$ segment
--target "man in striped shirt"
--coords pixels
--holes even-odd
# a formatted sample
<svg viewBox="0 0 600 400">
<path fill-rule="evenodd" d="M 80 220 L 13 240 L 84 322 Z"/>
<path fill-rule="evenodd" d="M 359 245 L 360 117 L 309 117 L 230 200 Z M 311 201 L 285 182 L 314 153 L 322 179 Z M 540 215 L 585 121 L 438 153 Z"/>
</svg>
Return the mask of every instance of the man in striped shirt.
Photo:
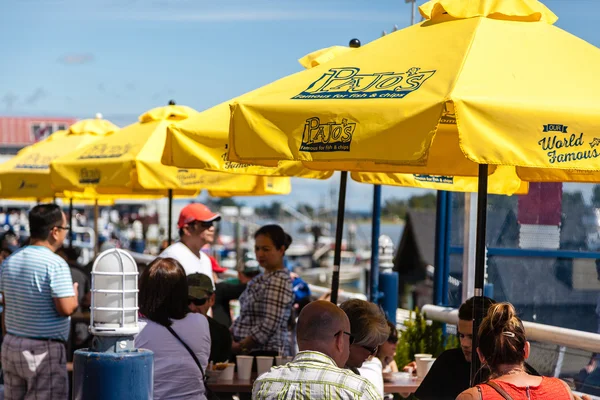
<svg viewBox="0 0 600 400">
<path fill-rule="evenodd" d="M 65 344 L 68 338 L 70 326 L 70 316 L 78 306 L 77 295 L 77 284 L 73 284 L 68 264 L 54 252 L 62 246 L 69 228 L 64 214 L 56 204 L 42 204 L 33 208 L 29 214 L 30 236 L 30 245 L 23 248 L 12 254 L 2 265 L 0 273 L 0 291 L 3 295 L 4 309 L 2 316 L 2 324 L 5 335 L 2 345 L 1 361 L 4 374 L 5 393 L 6 399 L 68 399 L 68 379 L 66 367 L 66 353 Z"/>
<path fill-rule="evenodd" d="M 304 307 L 299 316 L 297 328 L 297 338 L 300 351 L 290 364 L 274 367 L 268 372 L 260 376 L 254 383 L 252 399 L 257 400 L 297 400 L 302 399 L 371 400 L 378 399 L 377 391 L 369 381 L 347 369 L 339 368 L 344 366 L 348 358 L 350 345 L 353 339 L 350 333 L 350 324 L 347 316 L 338 306 L 326 301 L 315 301 Z"/>
</svg>

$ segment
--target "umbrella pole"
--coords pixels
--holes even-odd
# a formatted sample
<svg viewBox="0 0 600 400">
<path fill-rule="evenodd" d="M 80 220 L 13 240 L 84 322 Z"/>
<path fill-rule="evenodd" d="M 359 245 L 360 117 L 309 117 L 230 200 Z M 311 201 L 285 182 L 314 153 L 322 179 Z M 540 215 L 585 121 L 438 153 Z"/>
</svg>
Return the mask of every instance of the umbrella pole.
<svg viewBox="0 0 600 400">
<path fill-rule="evenodd" d="M 339 195 L 337 215 L 336 234 L 336 239 L 334 253 L 334 262 L 332 280 L 331 295 L 330 299 L 332 303 L 337 304 L 339 285 L 339 278 L 341 259 L 341 250 L 343 234 L 343 228 L 345 209 L 347 179 L 348 171 L 342 171 L 341 173 Z"/>
<path fill-rule="evenodd" d="M 381 192 L 382 190 L 381 185 L 373 185 L 373 197 L 372 220 L 371 256 L 370 281 L 370 301 L 377 304 L 380 298 L 379 287 L 379 245 L 378 245 L 380 233 L 381 201 Z"/>
<path fill-rule="evenodd" d="M 69 200 L 69 220 L 68 224 L 72 227 L 69 231 L 69 248 L 73 248 L 73 235 L 74 237 L 73 230 L 73 200 L 71 197 Z"/>
<path fill-rule="evenodd" d="M 98 201 L 99 200 L 95 199 L 94 208 L 94 232 L 95 236 L 94 241 L 94 254 L 98 256 L 99 248 L 98 244 L 99 242 L 99 231 L 98 226 L 99 212 Z"/>
<path fill-rule="evenodd" d="M 477 209 L 476 247 L 475 262 L 474 299 L 473 316 L 473 340 L 472 349 L 477 349 L 478 345 L 478 338 L 477 333 L 482 320 L 484 316 L 484 306 L 483 297 L 485 266 L 487 208 L 488 170 L 488 164 L 480 164 L 479 169 Z M 475 381 L 477 373 L 480 370 L 481 366 L 476 350 L 472 352 L 471 373 L 471 387 L 479 383 Z"/>
<path fill-rule="evenodd" d="M 169 188 L 168 193 L 168 245 L 171 245 L 172 241 L 172 215 L 173 195 L 173 190 Z"/>
</svg>

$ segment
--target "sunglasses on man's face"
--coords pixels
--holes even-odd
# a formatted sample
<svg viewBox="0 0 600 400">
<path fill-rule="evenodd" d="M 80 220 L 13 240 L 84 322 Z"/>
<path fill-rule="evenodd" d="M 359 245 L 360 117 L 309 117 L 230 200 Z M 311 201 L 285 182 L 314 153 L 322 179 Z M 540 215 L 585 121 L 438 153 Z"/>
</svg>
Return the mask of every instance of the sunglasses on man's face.
<svg viewBox="0 0 600 400">
<path fill-rule="evenodd" d="M 214 226 L 214 221 L 195 221 L 191 223 L 190 222 L 189 226 L 192 227 L 198 226 L 204 229 L 208 229 Z"/>
<path fill-rule="evenodd" d="M 374 346 L 376 347 L 371 348 L 367 346 L 362 345 L 360 346 L 369 352 L 369 355 L 374 355 L 377 351 L 379 346 Z"/>
<path fill-rule="evenodd" d="M 53 227 L 59 230 L 66 230 L 66 231 L 70 230 L 70 226 L 69 225 L 65 226 L 55 226 Z"/>
<path fill-rule="evenodd" d="M 208 298 L 204 298 L 200 299 L 190 297 L 189 299 L 188 297 L 188 301 L 190 304 L 194 304 L 196 306 L 202 306 L 207 303 Z"/>
</svg>

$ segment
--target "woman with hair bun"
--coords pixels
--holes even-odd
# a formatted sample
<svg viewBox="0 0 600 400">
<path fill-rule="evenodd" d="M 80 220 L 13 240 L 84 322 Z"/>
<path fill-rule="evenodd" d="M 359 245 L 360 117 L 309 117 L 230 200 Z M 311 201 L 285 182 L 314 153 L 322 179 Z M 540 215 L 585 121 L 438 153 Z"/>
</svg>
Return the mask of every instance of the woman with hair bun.
<svg viewBox="0 0 600 400">
<path fill-rule="evenodd" d="M 561 400 L 580 399 L 573 395 L 566 383 L 556 378 L 534 376 L 527 373 L 524 364 L 530 353 L 530 345 L 526 338 L 523 323 L 516 315 L 514 307 L 509 303 L 498 303 L 490 306 L 487 315 L 483 320 L 478 332 L 479 344 L 477 352 L 483 368 L 490 368 L 490 378 L 486 383 L 478 385 L 463 392 L 458 396 L 456 400 L 522 400 Z M 584 395 L 584 400 L 590 398 Z"/>
<path fill-rule="evenodd" d="M 232 324 L 232 332 L 234 341 L 232 349 L 234 353 L 249 354 L 257 356 L 277 356 L 282 349 L 285 356 L 291 355 L 291 349 L 289 337 L 288 322 L 292 313 L 293 293 L 290 275 L 283 262 L 285 252 L 293 240 L 279 225 L 264 225 L 255 234 L 255 249 L 256 259 L 265 272 L 251 280 L 239 299 L 240 305 L 240 317 Z"/>
</svg>

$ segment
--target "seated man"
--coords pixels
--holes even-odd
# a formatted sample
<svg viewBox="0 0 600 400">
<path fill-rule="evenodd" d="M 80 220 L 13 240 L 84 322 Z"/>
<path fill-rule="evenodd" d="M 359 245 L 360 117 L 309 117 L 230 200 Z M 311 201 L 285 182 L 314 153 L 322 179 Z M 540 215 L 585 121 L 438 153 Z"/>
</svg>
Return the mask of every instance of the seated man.
<svg viewBox="0 0 600 400">
<path fill-rule="evenodd" d="M 189 309 L 193 312 L 202 314 L 208 319 L 211 341 L 211 347 L 209 361 L 217 362 L 227 362 L 231 357 L 232 339 L 228 328 L 207 315 L 208 311 L 215 303 L 215 294 L 210 277 L 204 274 L 195 273 L 187 276 Z"/>
<path fill-rule="evenodd" d="M 299 316 L 298 322 L 297 339 L 300 352 L 296 356 L 293 361 L 283 366 L 273 368 L 261 376 L 254 382 L 252 399 L 257 400 L 310 398 L 315 399 L 352 399 L 363 400 L 380 398 L 374 386 L 366 379 L 342 367 L 346 364 L 353 338 L 350 332 L 350 323 L 347 316 L 338 306 L 326 301 L 314 301 L 304 307 Z"/>
<path fill-rule="evenodd" d="M 459 319 L 457 329 L 461 347 L 444 351 L 439 355 L 426 376 L 415 393 L 415 397 L 420 400 L 453 400 L 462 392 L 470 387 L 470 377 L 473 331 L 473 298 L 470 298 L 460 306 L 458 315 Z M 484 311 L 487 315 L 488 308 L 496 302 L 484 296 Z M 490 371 L 482 367 L 480 383 L 487 380 Z M 540 375 L 526 363 L 527 373 L 535 375 Z"/>
</svg>

